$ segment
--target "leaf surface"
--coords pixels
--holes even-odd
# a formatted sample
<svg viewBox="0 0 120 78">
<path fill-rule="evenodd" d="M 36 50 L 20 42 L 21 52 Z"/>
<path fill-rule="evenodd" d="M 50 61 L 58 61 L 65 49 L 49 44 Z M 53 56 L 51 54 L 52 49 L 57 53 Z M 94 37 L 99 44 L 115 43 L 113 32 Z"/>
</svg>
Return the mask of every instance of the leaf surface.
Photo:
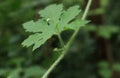
<svg viewBox="0 0 120 78">
<path fill-rule="evenodd" d="M 75 6 L 68 8 L 70 9 L 64 10 L 63 9 L 63 5 L 61 4 L 58 5 L 54 4 L 52 5 L 50 5 L 44 9 L 40 11 L 39 12 L 39 13 L 41 17 L 42 18 L 35 22 L 33 20 L 25 23 L 23 24 L 23 28 L 24 28 L 26 32 L 30 32 L 32 33 L 27 39 L 23 41 L 22 45 L 28 47 L 33 45 L 33 50 L 37 49 L 38 48 L 43 44 L 50 38 L 54 35 L 58 35 L 59 34 L 63 31 L 69 29 L 75 30 L 81 26 L 83 26 L 87 23 L 89 22 L 87 21 L 75 19 L 78 14 L 79 14 L 81 10 L 80 11 L 79 6 Z"/>
</svg>

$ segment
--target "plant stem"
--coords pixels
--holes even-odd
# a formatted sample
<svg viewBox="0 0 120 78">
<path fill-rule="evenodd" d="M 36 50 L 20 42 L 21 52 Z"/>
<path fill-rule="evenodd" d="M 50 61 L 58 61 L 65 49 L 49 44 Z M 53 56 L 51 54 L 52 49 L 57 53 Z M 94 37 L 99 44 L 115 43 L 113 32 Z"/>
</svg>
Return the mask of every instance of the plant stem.
<svg viewBox="0 0 120 78">
<path fill-rule="evenodd" d="M 60 34 L 58 34 L 58 36 L 62 49 L 65 50 L 65 46 L 62 38 Z"/>
<path fill-rule="evenodd" d="M 79 31 L 80 28 L 78 28 L 73 34 L 68 42 L 65 47 L 64 51 L 62 51 L 62 53 L 58 58 L 51 66 L 42 77 L 43 78 L 47 78 L 50 73 L 57 65 L 61 60 L 62 59 L 63 59 L 67 52 L 69 48 L 75 37 Z M 85 19 L 89 10 L 90 6 L 92 2 L 92 0 L 89 0 L 86 7 L 85 11 L 83 15 L 82 20 L 86 20 Z M 59 39 L 62 40 L 61 37 L 61 35 Z M 61 44 L 63 45 L 62 42 Z M 60 40 L 60 42 L 61 42 L 61 41 Z"/>
<path fill-rule="evenodd" d="M 47 78 L 47 77 L 50 73 L 56 66 L 61 60 L 62 58 L 63 60 L 65 53 L 64 55 L 65 51 L 65 49 L 56 61 L 55 61 L 47 71 L 42 77 L 43 78 Z"/>
<path fill-rule="evenodd" d="M 92 3 L 92 0 L 89 0 L 87 4 L 86 8 L 83 15 L 81 19 L 84 20 L 86 19 L 88 11 L 89 11 L 91 3 Z"/>
<path fill-rule="evenodd" d="M 57 35 L 59 39 L 62 49 L 64 50 L 65 48 L 64 42 L 61 36 L 58 28 L 58 23 L 56 26 L 57 32 L 58 34 Z"/>
<path fill-rule="evenodd" d="M 87 16 L 88 11 L 89 11 L 90 6 L 92 2 L 92 0 L 89 0 L 87 4 L 86 8 L 83 15 L 81 19 L 84 20 L 85 20 L 85 19 Z M 69 47 L 77 34 L 78 33 L 80 28 L 78 28 L 73 34 L 67 44 L 66 48 L 70 48 Z"/>
</svg>

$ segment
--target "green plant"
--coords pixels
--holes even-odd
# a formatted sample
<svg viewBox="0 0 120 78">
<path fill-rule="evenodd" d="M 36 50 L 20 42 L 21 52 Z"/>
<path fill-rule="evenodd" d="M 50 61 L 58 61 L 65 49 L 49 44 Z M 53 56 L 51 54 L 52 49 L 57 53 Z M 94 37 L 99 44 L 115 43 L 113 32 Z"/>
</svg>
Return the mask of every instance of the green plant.
<svg viewBox="0 0 120 78">
<path fill-rule="evenodd" d="M 99 73 L 102 77 L 103 78 L 111 78 L 112 76 L 113 71 L 110 69 L 109 64 L 108 62 L 104 61 L 100 62 L 99 62 L 98 66 L 100 69 L 99 68 Z"/>
<path fill-rule="evenodd" d="M 114 71 L 119 72 L 120 70 L 120 64 L 118 63 L 114 63 L 112 67 L 110 69 L 109 63 L 106 61 L 101 61 L 101 63 L 100 61 L 98 65 L 99 69 L 99 74 L 100 74 L 102 78 L 111 78 Z"/>
<path fill-rule="evenodd" d="M 89 9 L 90 5 L 92 1 L 93 0 L 89 0 L 88 4 L 81 20 L 74 18 L 80 13 L 79 6 L 75 6 L 71 7 L 67 10 L 64 10 L 63 12 L 63 5 L 61 4 L 58 5 L 54 4 L 49 6 L 43 10 L 42 10 L 38 13 L 40 14 L 42 18 L 35 22 L 34 21 L 30 21 L 26 23 L 23 24 L 24 29 L 29 32 L 34 33 L 28 37 L 22 44 L 24 46 L 28 47 L 32 45 L 34 45 L 33 48 L 33 50 L 37 49 L 39 47 L 43 44 L 50 38 L 54 35 L 57 35 L 59 39 L 61 46 L 61 54 L 58 58 L 51 66 L 46 72 L 43 76 L 42 78 L 47 78 L 47 77 L 49 74 L 56 66 L 60 61 L 66 54 L 69 49 L 69 48 L 71 44 L 78 32 L 80 28 L 81 27 L 88 23 L 90 21 L 86 21 L 85 19 L 87 15 L 87 13 Z M 74 33 L 73 34 L 67 43 L 68 44 L 64 44 L 64 42 L 60 34 L 61 32 L 66 30 L 70 30 L 70 29 L 74 30 Z"/>
</svg>

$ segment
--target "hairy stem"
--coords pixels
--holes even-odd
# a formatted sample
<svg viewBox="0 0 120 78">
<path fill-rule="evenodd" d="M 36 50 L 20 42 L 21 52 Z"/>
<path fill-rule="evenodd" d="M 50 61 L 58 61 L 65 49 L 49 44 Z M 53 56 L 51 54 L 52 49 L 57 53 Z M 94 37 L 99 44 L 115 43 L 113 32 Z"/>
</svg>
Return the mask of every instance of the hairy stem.
<svg viewBox="0 0 120 78">
<path fill-rule="evenodd" d="M 80 28 L 78 28 L 73 34 L 68 42 L 65 47 L 64 51 L 62 51 L 62 53 L 58 58 L 50 67 L 42 77 L 43 78 L 47 78 L 50 73 L 58 64 L 61 60 L 62 59 L 63 59 L 67 52 L 71 44 L 79 31 Z M 87 16 L 87 14 L 89 10 L 90 6 L 92 2 L 92 0 L 89 0 L 86 7 L 85 11 L 83 15 L 82 20 L 86 20 L 85 19 Z M 61 44 L 62 44 L 62 43 L 61 42 Z"/>
</svg>

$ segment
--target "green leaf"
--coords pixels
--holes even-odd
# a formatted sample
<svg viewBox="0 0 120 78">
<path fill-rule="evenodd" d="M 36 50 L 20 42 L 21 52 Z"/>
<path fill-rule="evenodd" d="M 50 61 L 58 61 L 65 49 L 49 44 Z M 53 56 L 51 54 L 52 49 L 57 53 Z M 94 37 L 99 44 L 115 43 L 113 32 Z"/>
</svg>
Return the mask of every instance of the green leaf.
<svg viewBox="0 0 120 78">
<path fill-rule="evenodd" d="M 20 78 L 19 73 L 23 70 L 20 68 L 16 68 L 18 69 L 13 70 L 7 78 Z"/>
<path fill-rule="evenodd" d="M 82 10 L 79 10 L 79 6 L 72 6 L 74 7 L 70 7 L 66 12 L 65 10 L 61 16 L 61 21 L 64 25 L 65 24 L 69 22 L 73 19 L 76 17 L 74 16 L 77 16 L 80 12 Z"/>
<path fill-rule="evenodd" d="M 25 28 L 27 32 L 41 32 L 44 28 L 45 30 L 46 25 L 47 26 L 46 22 L 42 21 L 39 21 L 35 23 L 34 21 L 31 21 L 23 24 L 24 30 Z"/>
<path fill-rule="evenodd" d="M 99 71 L 99 73 L 102 77 L 103 78 L 111 78 L 112 76 L 113 71 L 112 71 L 108 69 L 103 69 Z"/>
<path fill-rule="evenodd" d="M 45 72 L 46 70 L 39 66 L 31 66 L 33 67 L 29 67 L 24 70 L 25 73 L 24 78 L 35 77 L 39 77 L 40 78 L 40 76 L 42 76 Z"/>
<path fill-rule="evenodd" d="M 27 47 L 32 46 L 30 45 L 34 45 L 33 50 L 34 50 L 46 42 L 48 38 L 49 39 L 52 35 L 51 33 L 46 34 L 48 33 L 40 33 L 42 34 L 38 33 L 34 33 L 36 34 L 31 35 L 25 40 L 23 40 L 25 41 L 21 44 Z"/>
<path fill-rule="evenodd" d="M 39 12 L 40 16 L 46 19 L 46 20 L 49 19 L 54 23 L 58 23 L 59 21 L 60 16 L 62 12 L 63 6 L 62 4 L 57 5 L 55 4 L 49 6 L 48 7 L 43 10 L 42 10 Z"/>
<path fill-rule="evenodd" d="M 39 33 L 35 33 L 31 35 L 25 40 L 24 41 L 22 44 L 24 46 L 28 47 L 32 45 L 34 45 L 33 50 L 34 50 L 46 42 L 48 38 L 49 39 L 54 33 L 54 32 L 52 28 L 53 27 L 48 26 L 46 22 L 42 20 L 39 20 L 36 22 L 31 21 L 24 24 L 23 25 L 24 29 L 26 29 L 26 31 L 33 32 L 37 32 Z M 49 32 L 48 30 L 49 28 Z"/>
<path fill-rule="evenodd" d="M 98 33 L 97 34 L 102 37 L 108 39 L 110 38 L 113 33 L 117 33 L 119 30 L 119 28 L 115 26 L 100 26 L 98 32 L 97 30 Z"/>
<path fill-rule="evenodd" d="M 77 20 L 73 21 L 73 22 L 69 24 L 69 28 L 75 30 L 79 28 L 81 26 L 83 26 L 89 22 L 90 21 L 80 20 Z"/>
<path fill-rule="evenodd" d="M 91 25 L 84 27 L 86 31 L 96 31 L 97 29 L 95 25 Z"/>
<path fill-rule="evenodd" d="M 10 69 L 0 68 L 0 76 L 5 75 L 10 71 Z"/>
<path fill-rule="evenodd" d="M 117 63 L 113 65 L 113 70 L 118 71 L 120 71 L 120 63 Z"/>
<path fill-rule="evenodd" d="M 63 12 L 60 19 L 59 26 L 58 28 L 62 31 L 63 30 L 65 29 L 63 28 L 69 28 L 70 30 L 70 26 L 67 24 L 76 17 L 81 11 L 80 9 L 79 11 L 79 6 L 75 5 L 77 6 L 70 7 L 68 10 L 64 11 Z M 80 22 L 80 21 L 79 20 L 79 22 Z"/>
<path fill-rule="evenodd" d="M 102 61 L 98 64 L 99 70 L 99 74 L 104 78 L 111 78 L 113 72 L 109 67 L 109 63 L 106 61 Z"/>
<path fill-rule="evenodd" d="M 79 14 L 81 10 L 79 10 L 79 6 L 75 6 L 71 7 L 67 10 L 65 10 L 67 11 L 63 10 L 63 5 L 61 4 L 58 5 L 54 4 L 52 5 L 51 5 L 40 11 L 39 13 L 42 18 L 35 22 L 33 20 L 23 24 L 24 29 L 28 32 L 30 32 L 33 34 L 31 35 L 25 40 L 24 41 L 22 44 L 24 46 L 28 47 L 33 45 L 33 50 L 37 49 L 39 47 L 43 44 L 50 38 L 54 35 L 58 35 L 59 34 L 63 31 L 67 29 L 70 29 L 75 30 L 81 26 L 84 26 L 87 22 L 88 24 L 88 21 L 78 20 L 74 18 Z"/>
<path fill-rule="evenodd" d="M 99 61 L 98 67 L 104 69 L 108 69 L 109 67 L 109 63 L 105 61 L 101 61 L 100 63 Z"/>
</svg>

